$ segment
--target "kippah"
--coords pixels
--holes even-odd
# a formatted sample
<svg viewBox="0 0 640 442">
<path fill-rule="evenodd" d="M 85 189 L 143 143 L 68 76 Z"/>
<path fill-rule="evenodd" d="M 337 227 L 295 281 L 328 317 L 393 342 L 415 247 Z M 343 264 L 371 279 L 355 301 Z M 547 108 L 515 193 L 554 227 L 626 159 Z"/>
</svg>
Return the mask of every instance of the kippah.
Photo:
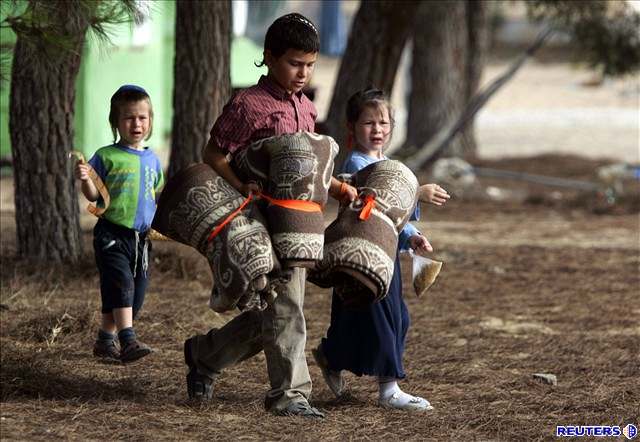
<svg viewBox="0 0 640 442">
<path fill-rule="evenodd" d="M 298 13 L 290 13 L 280 18 L 284 21 L 298 21 L 304 24 L 310 28 L 314 31 L 314 33 L 318 34 L 317 30 L 311 21 L 305 18 L 305 17 Z"/>
<path fill-rule="evenodd" d="M 131 91 L 139 92 L 148 95 L 146 91 L 146 90 L 139 86 L 130 84 L 127 84 L 122 86 L 115 92 L 114 96 L 115 96 L 121 93 Z"/>
</svg>

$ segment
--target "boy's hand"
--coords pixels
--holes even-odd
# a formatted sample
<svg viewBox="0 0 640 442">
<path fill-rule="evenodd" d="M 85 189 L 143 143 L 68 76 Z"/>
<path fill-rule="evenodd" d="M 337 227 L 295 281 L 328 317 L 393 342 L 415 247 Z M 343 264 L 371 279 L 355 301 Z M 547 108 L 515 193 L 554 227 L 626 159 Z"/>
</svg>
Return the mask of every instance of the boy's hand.
<svg viewBox="0 0 640 442">
<path fill-rule="evenodd" d="M 243 183 L 243 184 L 240 191 L 246 197 L 247 197 L 251 194 L 257 194 L 261 191 L 261 187 L 258 183 L 254 182 L 251 182 L 247 183 Z"/>
<path fill-rule="evenodd" d="M 423 253 L 429 252 L 433 252 L 433 249 L 426 237 L 421 234 L 417 234 L 409 237 L 409 243 L 414 252 L 418 254 Z"/>
<path fill-rule="evenodd" d="M 426 184 L 419 187 L 419 191 L 418 192 L 420 201 L 430 203 L 438 206 L 442 206 L 450 197 L 450 196 L 446 190 L 440 186 L 436 184 Z"/>
<path fill-rule="evenodd" d="M 75 177 L 80 180 L 85 182 L 90 180 L 89 171 L 89 167 L 87 163 L 80 161 L 79 160 L 76 164 L 74 171 Z"/>
</svg>

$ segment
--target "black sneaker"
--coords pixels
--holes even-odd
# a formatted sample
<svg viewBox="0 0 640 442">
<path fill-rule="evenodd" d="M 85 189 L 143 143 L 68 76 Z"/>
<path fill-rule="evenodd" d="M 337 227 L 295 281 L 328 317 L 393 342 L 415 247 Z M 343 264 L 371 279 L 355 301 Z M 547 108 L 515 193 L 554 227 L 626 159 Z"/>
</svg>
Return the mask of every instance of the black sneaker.
<svg viewBox="0 0 640 442">
<path fill-rule="evenodd" d="M 93 351 L 93 355 L 96 357 L 111 360 L 120 360 L 120 351 L 117 345 L 115 340 L 96 340 L 94 344 Z"/>
<path fill-rule="evenodd" d="M 189 368 L 189 371 L 186 377 L 188 397 L 193 400 L 204 402 L 211 400 L 213 393 L 213 379 L 199 373 L 198 372 L 192 359 L 191 352 L 191 339 L 187 339 L 184 344 L 184 352 L 185 362 Z"/>
<path fill-rule="evenodd" d="M 136 361 L 139 359 L 152 353 L 152 349 L 148 346 L 135 338 L 134 340 L 127 342 L 123 347 L 120 353 L 120 360 L 124 363 L 128 363 Z"/>
<path fill-rule="evenodd" d="M 279 416 L 296 416 L 314 419 L 325 419 L 325 414 L 305 401 L 306 402 L 293 402 L 288 405 L 284 409 L 276 410 L 272 411 L 273 414 Z"/>
</svg>

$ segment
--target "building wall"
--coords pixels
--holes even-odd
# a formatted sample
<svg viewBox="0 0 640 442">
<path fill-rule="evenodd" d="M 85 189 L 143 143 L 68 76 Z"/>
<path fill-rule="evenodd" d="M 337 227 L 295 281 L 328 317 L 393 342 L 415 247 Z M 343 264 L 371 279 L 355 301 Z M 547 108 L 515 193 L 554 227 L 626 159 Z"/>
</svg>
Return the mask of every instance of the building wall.
<svg viewBox="0 0 640 442">
<path fill-rule="evenodd" d="M 0 156 L 4 157 L 10 155 L 11 151 L 10 145 L 9 126 L 8 116 L 9 114 L 9 104 L 10 84 L 9 80 L 11 73 L 12 61 L 10 57 L 7 61 L 6 71 L 2 73 L 6 76 L 6 81 L 3 81 L 0 85 Z M 16 40 L 15 34 L 8 28 L 0 28 L 0 45 L 14 45 Z"/>
<path fill-rule="evenodd" d="M 108 119 L 110 98 L 117 88 L 124 84 L 135 84 L 143 87 L 150 95 L 154 110 L 153 135 L 147 143 L 155 149 L 162 150 L 168 148 L 171 125 L 172 75 L 175 6 L 174 2 L 154 2 L 149 13 L 149 19 L 140 26 L 129 24 L 114 27 L 112 39 L 113 45 L 101 45 L 89 36 L 77 81 L 76 99 L 75 138 L 76 148 L 89 156 L 98 148 L 113 141 Z"/>
<path fill-rule="evenodd" d="M 124 84 L 136 84 L 145 88 L 151 97 L 154 110 L 154 120 L 153 135 L 147 143 L 163 157 L 167 157 L 170 144 L 172 117 L 174 48 L 175 44 L 175 20 L 176 6 L 174 1 L 149 1 L 149 20 L 142 26 L 123 24 L 110 28 L 111 44 L 99 42 L 89 33 L 76 83 L 75 134 L 74 141 L 75 147 L 89 157 L 100 147 L 111 143 L 113 139 L 108 119 L 110 97 L 118 87 Z M 247 38 L 239 36 L 232 40 L 231 57 L 231 79 L 233 87 L 245 87 L 255 83 L 261 74 L 266 72 L 266 68 L 257 68 L 253 63 L 262 60 L 262 48 Z M 10 138 L 8 125 L 10 81 L 6 81 L 0 93 L 0 157 L 11 156 Z M 15 35 L 9 28 L 1 28 L 0 43 L 15 43 Z"/>
</svg>

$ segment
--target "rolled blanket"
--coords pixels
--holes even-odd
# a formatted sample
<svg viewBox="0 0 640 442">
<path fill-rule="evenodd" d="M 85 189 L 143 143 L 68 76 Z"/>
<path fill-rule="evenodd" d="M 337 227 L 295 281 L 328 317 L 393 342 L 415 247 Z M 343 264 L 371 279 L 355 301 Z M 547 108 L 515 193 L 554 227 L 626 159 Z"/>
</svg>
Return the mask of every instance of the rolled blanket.
<svg viewBox="0 0 640 442">
<path fill-rule="evenodd" d="M 206 255 L 211 265 L 214 278 L 214 284 L 209 305 L 214 311 L 221 312 L 230 310 L 237 306 L 240 310 L 253 309 L 263 310 L 267 306 L 263 299 L 257 294 L 252 282 L 262 275 L 270 274 L 280 267 L 272 247 L 268 233 L 265 227 L 266 222 L 257 205 L 249 205 L 246 209 L 233 218 L 208 245 Z"/>
<path fill-rule="evenodd" d="M 338 152 L 338 146 L 331 137 L 307 132 L 281 135 L 257 141 L 234 155 L 233 167 L 242 181 L 259 181 L 268 197 L 266 211 L 272 243 L 278 257 L 284 267 L 313 267 L 318 259 L 322 259 L 324 222 L 321 209 L 326 204 L 334 163 L 334 159 Z M 280 203 L 298 201 L 303 203 L 302 209 L 291 204 Z"/>
<path fill-rule="evenodd" d="M 231 214 L 240 208 L 245 199 L 238 191 L 216 174 L 210 166 L 200 163 L 184 168 L 168 181 L 159 199 L 152 227 L 162 234 L 181 243 L 193 247 L 206 257 L 214 276 L 214 284 L 210 306 L 217 311 L 227 311 L 238 305 L 239 309 L 265 307 L 255 300 L 252 281 L 270 273 L 277 267 L 269 236 L 259 210 L 250 204 L 240 211 L 220 232 L 213 240 L 209 241 L 210 233 Z"/>
<path fill-rule="evenodd" d="M 336 292 L 343 300 L 345 306 L 356 308 L 378 301 L 387 294 L 394 269 L 394 264 L 398 243 L 398 235 L 414 211 L 417 200 L 418 183 L 414 174 L 400 162 L 391 160 L 384 160 L 369 165 L 351 176 L 350 181 L 359 191 L 359 198 L 341 209 L 336 220 L 328 226 L 325 232 L 324 257 L 309 274 L 309 280 L 322 287 L 335 287 Z"/>
</svg>

